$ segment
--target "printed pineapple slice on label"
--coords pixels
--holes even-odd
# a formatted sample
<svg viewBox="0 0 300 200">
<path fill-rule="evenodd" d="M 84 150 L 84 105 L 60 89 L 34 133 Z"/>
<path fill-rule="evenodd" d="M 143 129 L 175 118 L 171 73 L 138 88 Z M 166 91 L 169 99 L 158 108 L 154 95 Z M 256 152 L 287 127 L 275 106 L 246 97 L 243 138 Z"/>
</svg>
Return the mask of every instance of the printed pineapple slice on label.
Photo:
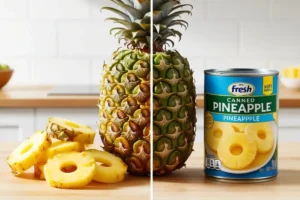
<svg viewBox="0 0 300 200">
<path fill-rule="evenodd" d="M 231 123 L 232 127 L 233 127 L 235 132 L 238 132 L 243 133 L 245 129 L 248 124 L 246 123 Z"/>
<path fill-rule="evenodd" d="M 45 131 L 40 131 L 38 132 L 37 132 L 27 139 L 22 143 L 11 153 L 7 159 L 7 163 L 10 167 L 14 175 L 18 175 L 21 174 L 38 162 L 50 146 L 51 144 L 51 139 L 50 139 Z"/>
<path fill-rule="evenodd" d="M 274 112 L 272 115 L 274 120 L 277 125 L 278 123 L 278 112 Z"/>
<path fill-rule="evenodd" d="M 94 177 L 93 180 L 98 182 L 105 183 L 116 183 L 121 181 L 124 179 L 127 169 L 127 165 L 118 157 L 114 155 L 104 151 L 94 150 L 95 149 L 91 149 L 84 152 L 88 155 L 89 155 L 95 159 L 95 162 L 100 162 L 101 164 L 102 165 L 97 164 L 96 167 L 96 172 Z"/>
<path fill-rule="evenodd" d="M 257 148 L 258 153 L 266 153 L 270 151 L 273 147 L 274 143 L 274 138 L 272 128 L 269 122 L 265 122 L 263 123 L 256 123 L 250 124 L 246 127 L 245 132 L 245 134 L 251 137 L 255 141 Z"/>
<path fill-rule="evenodd" d="M 214 120 L 212 114 L 210 112 L 206 112 L 205 115 L 205 128 L 210 129 L 212 128 L 214 124 Z"/>
<path fill-rule="evenodd" d="M 240 133 L 235 132 L 235 133 L 230 136 L 231 137 L 222 138 L 222 139 L 219 144 L 218 149 L 218 156 L 220 159 L 223 165 L 231 169 L 238 170 L 243 169 L 249 166 L 254 160 L 256 156 L 257 152 L 257 150 L 255 142 L 252 138 L 247 135 Z"/>
<path fill-rule="evenodd" d="M 65 153 L 61 153 L 56 155 L 52 158 L 49 159 L 47 163 L 44 167 L 44 172 L 47 183 L 52 187 L 68 189 L 76 188 L 80 188 L 85 186 L 90 183 L 95 175 L 96 169 L 96 164 L 94 159 L 86 153 L 82 152 L 83 153 L 75 152 L 67 152 Z"/>
<path fill-rule="evenodd" d="M 234 129 L 229 123 L 215 122 L 212 128 L 210 129 L 206 129 L 205 131 L 205 135 L 206 141 L 209 146 L 212 150 L 217 151 L 219 143 L 222 138 L 227 136 L 233 133 L 234 131 Z"/>
<path fill-rule="evenodd" d="M 54 117 L 55 118 L 50 118 L 48 119 L 48 123 L 46 127 L 47 132 L 51 137 L 66 141 L 74 141 L 75 137 L 77 141 L 83 144 L 91 144 L 94 142 L 94 138 L 96 134 L 96 133 L 91 127 L 84 125 L 68 120 L 60 118 Z"/>
</svg>

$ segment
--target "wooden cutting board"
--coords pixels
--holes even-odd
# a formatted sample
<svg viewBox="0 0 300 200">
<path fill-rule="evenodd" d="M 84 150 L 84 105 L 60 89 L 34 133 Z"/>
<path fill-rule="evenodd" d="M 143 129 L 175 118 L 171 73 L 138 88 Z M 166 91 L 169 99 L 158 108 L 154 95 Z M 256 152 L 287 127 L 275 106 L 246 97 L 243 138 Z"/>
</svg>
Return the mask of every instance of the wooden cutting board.
<svg viewBox="0 0 300 200">
<path fill-rule="evenodd" d="M 58 189 L 49 187 L 45 181 L 39 180 L 34 177 L 32 169 L 27 172 L 23 175 L 19 177 L 15 177 L 10 173 L 10 169 L 6 163 L 6 158 L 9 154 L 17 145 L 16 143 L 10 144 L 0 143 L 0 200 L 65 200 L 102 200 L 112 200 L 116 199 L 127 200 L 150 200 L 150 177 L 143 177 L 127 175 L 125 180 L 123 182 L 115 184 L 104 184 L 93 182 L 88 186 L 82 189 L 74 190 Z"/>
<path fill-rule="evenodd" d="M 300 200 L 300 143 L 294 143 L 292 144 L 279 144 L 279 175 L 276 180 L 267 183 L 253 184 L 233 184 L 221 183 L 205 179 L 203 171 L 204 162 L 203 161 L 204 149 L 202 144 L 196 144 L 194 150 L 195 150 L 188 161 L 186 168 L 180 170 L 170 175 L 161 177 L 154 177 L 154 200 L 234 200 Z"/>
</svg>

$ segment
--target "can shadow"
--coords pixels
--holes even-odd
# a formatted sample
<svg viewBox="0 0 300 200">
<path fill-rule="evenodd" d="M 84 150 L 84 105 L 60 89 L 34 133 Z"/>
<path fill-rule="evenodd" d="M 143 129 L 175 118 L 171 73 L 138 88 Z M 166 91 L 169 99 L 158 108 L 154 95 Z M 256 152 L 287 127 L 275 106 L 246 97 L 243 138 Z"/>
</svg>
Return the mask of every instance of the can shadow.
<svg viewBox="0 0 300 200">
<path fill-rule="evenodd" d="M 215 185 L 232 185 L 232 183 L 223 183 L 215 181 L 209 180 L 205 177 L 203 170 L 203 168 L 185 168 L 167 175 L 161 176 L 155 176 L 154 179 L 154 185 L 156 181 L 157 182 L 163 182 L 178 183 L 191 184 L 195 183 Z M 293 170 L 285 169 L 279 170 L 279 174 L 277 178 L 275 180 L 263 183 L 259 183 L 256 185 L 275 185 L 273 186 L 282 185 L 299 185 L 300 183 L 300 167 L 299 170 Z"/>
</svg>

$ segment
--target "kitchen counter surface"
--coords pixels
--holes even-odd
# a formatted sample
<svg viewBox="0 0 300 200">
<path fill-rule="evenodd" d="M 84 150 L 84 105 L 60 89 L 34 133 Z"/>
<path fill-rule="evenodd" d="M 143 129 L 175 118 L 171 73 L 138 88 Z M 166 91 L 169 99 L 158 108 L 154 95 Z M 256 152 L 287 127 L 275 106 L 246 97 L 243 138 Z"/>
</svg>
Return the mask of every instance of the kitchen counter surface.
<svg viewBox="0 0 300 200">
<path fill-rule="evenodd" d="M 115 184 L 104 184 L 93 182 L 84 188 L 82 189 L 71 190 L 51 188 L 47 185 L 46 181 L 36 179 L 33 174 L 33 168 L 19 177 L 15 177 L 10 173 L 10 169 L 6 163 L 6 158 L 13 149 L 17 147 L 18 143 L 10 143 L 10 144 L 2 142 L 0 150 L 0 199 L 3 200 L 65 200 L 69 199 L 76 200 L 101 200 L 99 199 L 112 200 L 118 199 L 127 200 L 139 200 L 143 199 L 148 200 L 150 192 L 150 178 L 146 176 L 135 176 L 127 175 L 123 182 Z"/>
<path fill-rule="evenodd" d="M 203 145 L 198 143 L 194 146 L 194 151 L 186 164 L 186 168 L 177 171 L 167 176 L 157 177 L 154 178 L 154 194 L 155 200 L 164 200 L 168 199 L 173 200 L 237 200 L 235 199 L 244 200 L 300 200 L 300 154 L 299 143 L 279 144 L 279 176 L 273 181 L 265 183 L 253 184 L 237 184 L 221 183 L 205 179 L 203 171 L 204 160 L 203 157 Z"/>
<path fill-rule="evenodd" d="M 94 108 L 97 106 L 99 95 L 85 96 L 48 96 L 47 93 L 51 90 L 51 86 L 17 86 L 6 87 L 0 90 L 0 108 L 81 108 Z M 300 108 L 300 91 L 291 90 L 281 87 L 280 90 L 280 106 L 283 108 Z M 203 95 L 198 95 L 196 100 L 198 108 L 202 108 L 204 104 Z"/>
</svg>

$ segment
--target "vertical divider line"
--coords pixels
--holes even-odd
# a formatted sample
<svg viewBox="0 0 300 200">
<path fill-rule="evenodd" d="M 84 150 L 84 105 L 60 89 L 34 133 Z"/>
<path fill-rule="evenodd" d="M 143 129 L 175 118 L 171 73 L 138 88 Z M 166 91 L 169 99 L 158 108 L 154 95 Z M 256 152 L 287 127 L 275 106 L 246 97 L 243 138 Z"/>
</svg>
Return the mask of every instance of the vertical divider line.
<svg viewBox="0 0 300 200">
<path fill-rule="evenodd" d="M 154 194 L 153 187 L 153 145 L 153 0 L 150 0 L 150 8 L 151 15 L 150 20 L 151 18 L 150 25 L 150 67 L 150 111 L 151 109 L 150 114 L 150 200 L 152 200 L 154 199 L 153 192 Z"/>
</svg>

